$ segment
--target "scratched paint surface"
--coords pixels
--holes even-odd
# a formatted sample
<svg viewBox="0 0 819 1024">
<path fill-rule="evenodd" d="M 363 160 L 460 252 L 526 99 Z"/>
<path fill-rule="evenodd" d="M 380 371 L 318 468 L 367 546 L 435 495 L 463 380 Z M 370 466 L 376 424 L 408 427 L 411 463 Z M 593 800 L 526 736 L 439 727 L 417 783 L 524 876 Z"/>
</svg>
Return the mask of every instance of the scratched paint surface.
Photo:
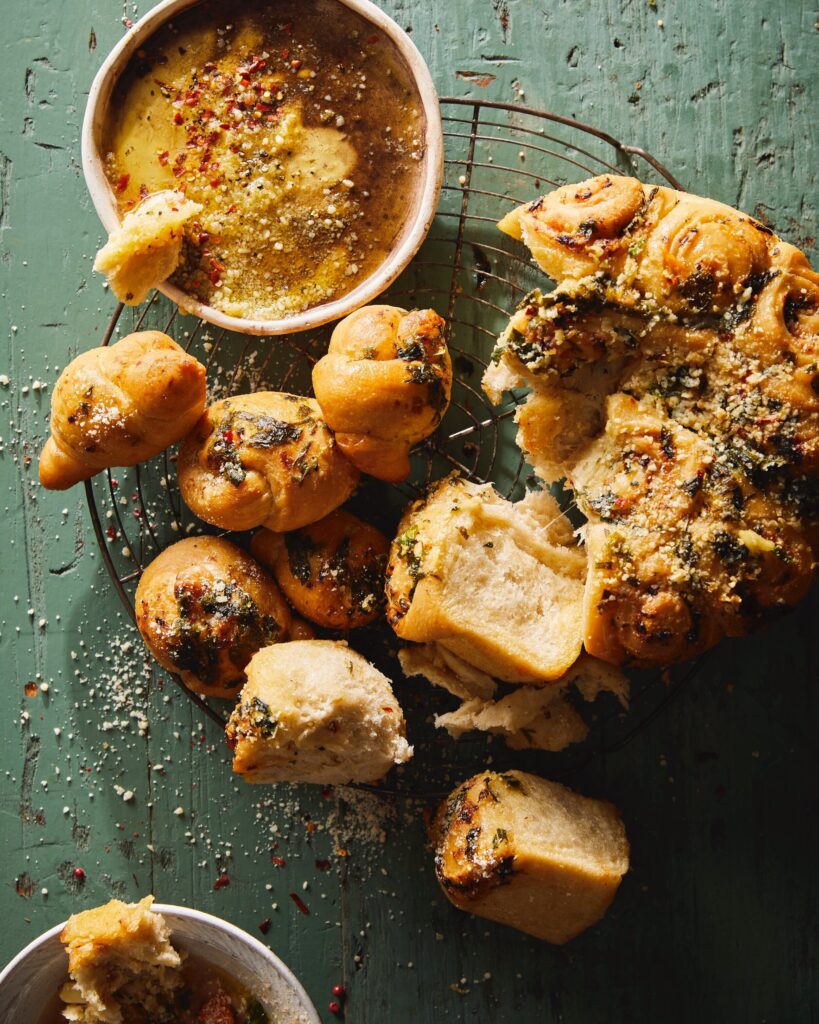
<svg viewBox="0 0 819 1024">
<path fill-rule="evenodd" d="M 113 304 L 90 269 L 101 235 L 80 174 L 78 133 L 88 85 L 103 56 L 124 31 L 120 18 L 140 13 L 110 0 L 3 4 L 0 146 L 0 258 L 3 302 L 0 314 L 0 510 L 2 517 L 0 612 L 0 962 L 68 913 L 117 895 L 131 898 L 146 892 L 218 913 L 261 936 L 295 968 L 324 1014 L 331 984 L 343 980 L 348 989 L 347 1019 L 356 1022 L 485 1022 L 814 1022 L 819 993 L 817 976 L 816 769 L 817 595 L 763 636 L 719 647 L 684 695 L 633 743 L 608 759 L 597 758 L 573 780 L 582 791 L 610 798 L 622 808 L 632 842 L 633 868 L 605 922 L 561 951 L 452 911 L 435 889 L 418 806 L 377 817 L 385 842 L 362 830 L 363 813 L 337 796 L 299 788 L 264 796 L 232 783 L 219 735 L 149 667 L 112 591 L 95 550 L 81 490 L 48 496 L 36 484 L 36 453 L 43 442 L 51 385 L 70 356 L 96 342 Z M 817 10 L 800 0 L 656 0 L 465 0 L 420 4 L 390 0 L 382 5 L 408 29 L 429 61 L 440 92 L 523 102 L 594 122 L 625 141 L 647 146 L 690 188 L 755 212 L 815 256 Z M 296 893 L 311 913 L 304 915 L 289 894 Z M 230 884 L 213 888 L 223 870 Z"/>
</svg>

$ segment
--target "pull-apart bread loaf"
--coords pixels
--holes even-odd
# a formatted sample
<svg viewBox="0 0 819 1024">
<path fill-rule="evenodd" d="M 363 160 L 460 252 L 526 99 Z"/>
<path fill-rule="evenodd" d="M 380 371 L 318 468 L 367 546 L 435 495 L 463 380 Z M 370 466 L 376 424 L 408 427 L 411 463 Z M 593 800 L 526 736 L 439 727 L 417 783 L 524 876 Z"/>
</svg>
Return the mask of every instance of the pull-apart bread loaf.
<svg viewBox="0 0 819 1024">
<path fill-rule="evenodd" d="M 163 668 L 179 674 L 186 686 L 197 692 L 224 698 L 234 697 L 245 682 L 244 668 L 255 653 L 263 647 L 289 638 L 292 618 L 287 603 L 274 582 L 253 559 L 229 541 L 214 537 L 187 538 L 165 549 L 146 568 L 139 581 L 134 600 L 137 626 L 149 650 Z"/>
<path fill-rule="evenodd" d="M 154 896 L 147 896 L 137 904 L 126 904 L 118 900 L 71 916 L 60 934 L 60 939 L 68 954 L 71 983 L 63 987 L 60 994 L 65 1003 L 62 1013 L 67 1020 L 90 1024 L 142 1024 L 146 1019 L 169 1023 L 174 1018 L 167 1012 L 174 993 L 183 983 L 181 955 L 171 945 L 169 928 L 161 915 L 150 910 Z"/>
<path fill-rule="evenodd" d="M 327 354 L 313 368 L 313 388 L 323 413 L 345 455 L 362 471 L 386 481 L 400 481 L 409 474 L 409 449 L 434 432 L 447 409 L 451 395 L 452 371 L 444 320 L 431 309 L 407 311 L 394 306 L 376 305 L 363 307 L 341 321 L 333 331 Z"/>
<path fill-rule="evenodd" d="M 795 604 L 808 590 L 814 575 L 819 516 L 819 278 L 800 251 L 776 237 L 765 225 L 720 203 L 626 178 L 605 176 L 557 190 L 510 213 L 498 227 L 527 244 L 539 265 L 558 285 L 552 293 L 532 292 L 520 305 L 498 345 L 483 385 L 495 401 L 503 390 L 525 383 L 534 389 L 519 416 L 519 441 L 541 477 L 549 483 L 565 477 L 587 519 L 588 576 L 581 619 L 586 650 L 611 662 L 650 666 L 676 662 L 712 646 L 721 636 L 745 634 Z"/>
<path fill-rule="evenodd" d="M 78 356 L 63 371 L 55 386 L 51 403 L 51 435 L 43 448 L 39 469 L 41 484 L 50 489 L 62 490 L 91 477 L 102 469 L 118 466 L 133 466 L 158 454 L 188 433 L 204 411 L 206 390 L 205 368 L 166 335 L 157 331 L 145 331 L 129 335 L 113 345 L 94 348 Z"/>
<path fill-rule="evenodd" d="M 623 824 L 615 808 L 608 803 L 583 797 L 560 785 L 520 771 L 498 773 L 486 771 L 472 777 L 454 791 L 442 805 L 433 824 L 436 875 L 445 894 L 456 907 L 515 928 L 555 944 L 565 943 L 599 920 L 607 910 L 629 865 L 629 848 Z"/>
<path fill-rule="evenodd" d="M 247 682 L 226 729 L 227 740 L 233 751 L 233 770 L 250 783 L 309 782 L 328 785 L 379 780 L 393 765 L 408 762 L 413 752 L 406 739 L 404 717 L 387 678 L 342 641 L 308 640 L 274 645 L 258 652 L 247 667 Z"/>
<path fill-rule="evenodd" d="M 275 531 L 293 530 L 319 519 L 343 503 L 355 489 L 360 474 L 343 455 L 313 399 L 280 392 L 260 392 L 223 399 L 209 407 L 186 439 L 178 456 L 178 477 L 181 495 L 190 509 L 208 523 L 226 529 L 240 531 L 262 526 Z"/>
</svg>

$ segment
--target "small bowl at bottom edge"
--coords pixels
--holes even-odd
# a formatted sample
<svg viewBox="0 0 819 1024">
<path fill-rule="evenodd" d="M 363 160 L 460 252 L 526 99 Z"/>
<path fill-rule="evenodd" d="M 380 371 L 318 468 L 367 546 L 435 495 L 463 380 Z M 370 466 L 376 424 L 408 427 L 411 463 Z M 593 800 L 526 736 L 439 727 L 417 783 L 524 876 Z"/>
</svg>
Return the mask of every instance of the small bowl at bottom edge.
<svg viewBox="0 0 819 1024">
<path fill-rule="evenodd" d="M 174 905 L 156 904 L 152 908 L 166 919 L 175 945 L 189 954 L 206 961 L 235 979 L 254 994 L 277 1024 L 321 1024 L 317 1011 L 299 981 L 281 960 L 258 940 L 232 924 L 204 912 Z M 52 1002 L 57 991 L 68 979 L 66 954 L 59 938 L 65 922 L 45 932 L 22 950 L 0 973 L 0 1024 L 37 1024 Z"/>
</svg>

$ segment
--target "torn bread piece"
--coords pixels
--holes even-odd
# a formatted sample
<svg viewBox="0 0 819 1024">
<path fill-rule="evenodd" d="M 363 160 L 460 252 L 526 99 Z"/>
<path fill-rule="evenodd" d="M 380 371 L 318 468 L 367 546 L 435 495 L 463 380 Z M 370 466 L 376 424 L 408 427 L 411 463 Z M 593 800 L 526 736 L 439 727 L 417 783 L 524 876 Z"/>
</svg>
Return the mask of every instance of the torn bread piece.
<svg viewBox="0 0 819 1024">
<path fill-rule="evenodd" d="M 624 708 L 628 706 L 628 680 L 618 668 L 584 654 L 567 671 L 560 679 L 545 686 L 519 686 L 495 700 L 498 687 L 492 678 L 459 661 L 438 644 L 404 646 L 399 652 L 399 661 L 406 676 L 422 676 L 459 698 L 463 703 L 454 711 L 435 716 L 434 724 L 438 728 L 445 728 L 455 740 L 469 731 L 481 731 L 500 736 L 511 749 L 539 749 L 556 752 L 587 737 L 589 727 L 568 699 L 572 687 L 576 688 L 585 701 L 592 702 L 602 691 L 614 694 Z"/>
<path fill-rule="evenodd" d="M 144 301 L 149 291 L 162 283 L 174 272 L 180 261 L 184 226 L 202 211 L 202 205 L 187 198 L 180 192 L 173 190 L 162 190 L 149 195 L 123 218 L 122 224 L 110 234 L 108 242 L 99 250 L 94 265 L 94 270 L 105 275 L 116 297 L 127 305 L 137 305 Z"/>
<path fill-rule="evenodd" d="M 481 671 L 508 682 L 541 684 L 559 678 L 577 660 L 582 644 L 582 596 L 586 565 L 584 551 L 575 543 L 555 501 L 544 492 L 516 504 L 506 500 L 489 485 L 477 485 L 453 473 L 437 483 L 405 511 L 391 548 L 387 572 L 388 620 L 399 637 L 418 642 L 434 642 Z"/>
<path fill-rule="evenodd" d="M 578 795 L 563 786 L 518 770 L 501 773 L 486 771 L 472 777 L 456 789 L 440 807 L 432 828 L 436 875 L 445 895 L 456 907 L 515 928 L 554 944 L 564 944 L 601 919 L 612 901 L 629 866 L 629 847 L 621 817 L 613 805 Z"/>
<path fill-rule="evenodd" d="M 227 742 L 233 750 L 233 771 L 250 783 L 309 782 L 326 785 L 374 781 L 383 777 L 392 766 L 409 761 L 414 751 L 405 738 L 405 719 L 387 678 L 343 641 L 311 640 L 281 643 L 260 650 L 246 668 L 247 681 L 226 728 Z"/>
<path fill-rule="evenodd" d="M 163 1022 L 173 1020 L 174 993 L 183 984 L 182 959 L 170 941 L 170 931 L 163 917 L 150 909 L 154 896 L 147 896 L 136 904 L 126 904 L 118 900 L 71 916 L 59 936 L 69 957 L 68 969 L 72 981 L 61 989 L 61 998 L 66 1004 L 62 1011 L 66 1020 L 90 1024 L 129 1024 L 148 1019 Z"/>
</svg>

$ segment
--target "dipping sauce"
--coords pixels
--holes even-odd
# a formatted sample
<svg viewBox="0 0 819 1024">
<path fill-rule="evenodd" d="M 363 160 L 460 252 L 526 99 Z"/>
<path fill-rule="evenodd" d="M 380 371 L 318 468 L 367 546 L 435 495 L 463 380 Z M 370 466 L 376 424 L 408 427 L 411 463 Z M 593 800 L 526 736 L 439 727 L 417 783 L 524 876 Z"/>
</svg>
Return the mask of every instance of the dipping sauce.
<svg viewBox="0 0 819 1024">
<path fill-rule="evenodd" d="M 249 0 L 240 5 L 204 0 L 159 30 L 134 56 L 114 89 L 102 142 L 107 175 L 123 214 L 157 189 L 178 189 L 203 206 L 201 214 L 184 228 L 182 261 L 169 281 L 193 297 L 225 314 L 253 319 L 279 319 L 339 298 L 364 280 L 382 263 L 412 211 L 412 197 L 421 176 L 426 118 L 408 70 L 388 37 L 335 0 Z"/>
</svg>

